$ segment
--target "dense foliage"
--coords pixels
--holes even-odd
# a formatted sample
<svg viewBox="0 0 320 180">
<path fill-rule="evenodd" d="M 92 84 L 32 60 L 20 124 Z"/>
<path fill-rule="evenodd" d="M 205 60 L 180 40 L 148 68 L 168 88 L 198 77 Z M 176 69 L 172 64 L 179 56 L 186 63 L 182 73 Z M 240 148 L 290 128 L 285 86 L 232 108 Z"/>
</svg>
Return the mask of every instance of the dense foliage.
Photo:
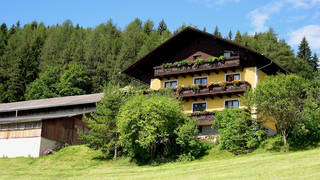
<svg viewBox="0 0 320 180">
<path fill-rule="evenodd" d="M 148 161 L 158 159 L 171 159 L 179 156 L 183 159 L 193 159 L 200 156 L 208 148 L 194 137 L 198 132 L 193 120 L 190 120 L 183 112 L 180 105 L 180 102 L 174 98 L 156 95 L 154 94 L 146 96 L 137 94 L 137 95 L 128 100 L 120 109 L 117 119 L 117 123 L 119 130 L 120 136 L 119 140 L 121 145 L 130 158 L 140 161 Z"/>
<path fill-rule="evenodd" d="M 122 86 L 129 84 L 140 86 L 140 83 L 121 74 L 119 72 L 145 54 L 172 36 L 172 34 L 163 20 L 156 27 L 150 19 L 144 22 L 136 18 L 121 31 L 111 20 L 94 28 L 84 28 L 78 25 L 74 26 L 70 20 L 65 21 L 64 23 L 51 26 L 46 26 L 42 23 L 32 22 L 21 27 L 19 22 L 9 28 L 3 23 L 0 29 L 0 102 L 11 102 L 32 99 L 89 93 L 102 92 L 104 86 L 109 83 L 118 83 Z M 268 32 L 258 33 L 252 36 L 247 33 L 242 34 L 238 30 L 233 40 L 231 30 L 226 38 L 240 44 L 247 46 L 256 50 L 271 58 L 284 67 L 304 77 L 312 78 L 312 71 L 318 70 L 315 69 L 318 59 L 317 55 L 315 54 L 307 60 L 304 58 L 295 58 L 293 51 L 287 43 L 283 40 L 279 40 L 274 32 L 271 28 Z M 63 74 L 70 68 L 70 64 L 77 64 L 82 67 L 83 71 L 81 75 L 87 81 L 85 90 L 83 87 L 76 89 L 69 86 L 67 90 L 59 89 L 58 85 L 63 78 Z M 308 45 L 304 39 L 301 46 L 301 53 L 308 51 Z M 173 32 L 174 35 L 187 26 L 183 25 Z M 214 32 L 217 36 L 222 37 L 217 26 Z M 52 74 L 52 78 L 47 75 Z M 311 53 L 305 53 L 309 56 Z"/>
<path fill-rule="evenodd" d="M 224 149 L 222 150 L 227 150 L 235 154 L 247 153 L 253 150 L 259 146 L 260 142 L 262 142 L 266 136 L 266 130 L 262 127 L 260 123 L 254 121 L 249 112 L 245 110 L 239 109 L 224 109 L 223 111 L 217 112 L 214 121 L 212 128 L 218 128 L 219 134 L 219 138 L 218 140 L 219 144 L 219 148 Z"/>
<path fill-rule="evenodd" d="M 302 146 L 320 142 L 320 111 L 319 113 L 320 106 L 319 101 L 320 89 L 319 91 L 320 86 L 319 79 L 314 79 L 311 82 L 303 78 L 296 75 L 286 75 L 280 74 L 272 77 L 267 77 L 264 81 L 258 84 L 254 92 L 247 93 L 246 97 L 248 101 L 251 101 L 251 104 L 255 104 L 261 118 L 266 121 L 274 121 L 278 132 L 277 133 L 281 135 L 283 139 L 283 143 L 286 147 L 290 144 L 296 146 Z"/>
<path fill-rule="evenodd" d="M 120 90 L 119 86 L 114 86 L 108 85 L 104 93 L 104 96 L 101 101 L 97 105 L 97 111 L 91 113 L 91 117 L 84 116 L 83 120 L 89 125 L 90 131 L 88 135 L 81 134 L 81 137 L 90 149 L 91 148 L 97 150 L 101 150 L 103 154 L 106 158 L 112 158 L 116 159 L 118 155 L 118 150 L 120 146 L 118 145 L 119 135 L 116 120 L 120 107 L 123 104 L 130 94 L 130 92 L 126 92 L 122 90 Z"/>
</svg>

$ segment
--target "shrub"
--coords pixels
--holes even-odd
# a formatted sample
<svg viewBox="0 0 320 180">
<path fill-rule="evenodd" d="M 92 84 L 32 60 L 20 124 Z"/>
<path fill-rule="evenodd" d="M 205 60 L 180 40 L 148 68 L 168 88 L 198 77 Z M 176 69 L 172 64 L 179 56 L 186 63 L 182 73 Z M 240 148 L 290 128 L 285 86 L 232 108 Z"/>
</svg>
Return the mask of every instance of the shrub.
<svg viewBox="0 0 320 180">
<path fill-rule="evenodd" d="M 175 158 L 180 155 L 185 154 L 189 154 L 195 158 L 201 154 L 202 144 L 195 137 L 197 129 L 194 123 L 183 112 L 180 103 L 177 99 L 156 95 L 157 94 L 143 95 L 137 94 L 128 100 L 120 109 L 117 119 L 117 125 L 120 135 L 119 140 L 123 148 L 130 158 L 139 162 L 144 162 L 166 158 Z"/>
<path fill-rule="evenodd" d="M 225 109 L 222 111 L 216 113 L 215 120 L 212 128 L 218 128 L 219 134 L 220 135 L 219 142 L 219 149 L 227 150 L 235 154 L 240 154 L 249 152 L 257 148 L 260 143 L 266 136 L 266 130 L 262 129 L 261 125 L 253 120 L 250 113 L 244 110 L 238 109 Z"/>
<path fill-rule="evenodd" d="M 285 147 L 283 143 L 283 137 L 279 135 L 274 136 L 270 137 L 269 137 L 262 142 L 261 145 L 262 148 L 268 151 L 279 151 L 284 150 Z"/>
</svg>

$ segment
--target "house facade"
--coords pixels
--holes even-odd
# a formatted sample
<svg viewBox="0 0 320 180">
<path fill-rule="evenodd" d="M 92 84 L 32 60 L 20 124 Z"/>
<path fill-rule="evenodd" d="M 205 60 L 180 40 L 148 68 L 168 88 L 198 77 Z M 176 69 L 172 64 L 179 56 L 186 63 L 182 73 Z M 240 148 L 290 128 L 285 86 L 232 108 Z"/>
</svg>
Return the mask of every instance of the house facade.
<svg viewBox="0 0 320 180">
<path fill-rule="evenodd" d="M 81 142 L 78 137 L 78 132 L 80 131 L 85 133 L 89 131 L 88 127 L 82 120 L 83 115 L 89 115 L 89 113 L 96 110 L 96 103 L 100 101 L 103 96 L 103 92 L 98 94 L 84 95 L 64 97 L 44 99 L 10 103 L 0 104 L 0 157 L 18 157 L 22 156 L 27 157 L 39 157 L 47 149 L 55 149 L 67 144 L 69 145 L 80 144 Z"/>
<path fill-rule="evenodd" d="M 239 98 L 248 88 L 255 88 L 258 83 L 264 80 L 266 76 L 275 74 L 278 72 L 285 73 L 286 71 L 274 62 L 260 53 L 232 42 L 193 28 L 188 27 L 168 40 L 123 71 L 126 74 L 146 83 L 150 83 L 150 88 L 154 90 L 171 87 L 175 88 L 177 97 L 181 97 L 184 112 L 194 117 L 199 118 L 197 124 L 202 135 L 215 135 L 218 131 L 211 129 L 214 118 L 215 112 L 223 110 L 225 108 L 240 108 L 244 107 Z M 275 130 L 273 122 L 266 122 L 265 126 L 271 130 Z"/>
</svg>

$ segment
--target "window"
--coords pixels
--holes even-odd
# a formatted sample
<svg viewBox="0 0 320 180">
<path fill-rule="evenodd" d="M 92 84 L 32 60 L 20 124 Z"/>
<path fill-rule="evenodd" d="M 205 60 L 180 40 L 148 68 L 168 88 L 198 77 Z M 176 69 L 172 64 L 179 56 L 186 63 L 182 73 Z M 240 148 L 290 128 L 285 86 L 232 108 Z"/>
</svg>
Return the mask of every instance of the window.
<svg viewBox="0 0 320 180">
<path fill-rule="evenodd" d="M 230 58 L 231 56 L 231 52 L 224 52 L 224 56 L 227 58 Z"/>
<path fill-rule="evenodd" d="M 240 80 L 240 73 L 235 73 L 237 74 L 227 74 L 226 77 L 226 81 L 230 82 L 236 80 Z"/>
<path fill-rule="evenodd" d="M 238 108 L 239 106 L 239 101 L 237 100 L 226 100 L 225 103 L 225 108 L 233 109 L 234 108 Z"/>
<path fill-rule="evenodd" d="M 194 84 L 203 84 L 203 85 L 207 84 L 207 77 L 201 77 L 199 78 L 194 78 Z"/>
<path fill-rule="evenodd" d="M 0 125 L 0 130 L 5 131 L 3 130 L 8 130 L 8 125 Z"/>
<path fill-rule="evenodd" d="M 41 128 L 41 126 L 40 122 L 37 122 L 33 124 L 33 128 Z"/>
<path fill-rule="evenodd" d="M 206 110 L 206 106 L 207 106 L 206 102 L 201 102 L 203 103 L 193 103 L 192 106 L 192 111 L 195 112 L 202 112 Z"/>
<path fill-rule="evenodd" d="M 168 81 L 164 82 L 164 88 L 172 87 L 176 88 L 177 86 L 177 80 L 173 80 L 175 81 Z"/>
<path fill-rule="evenodd" d="M 203 56 L 199 55 L 196 55 L 192 57 L 194 58 L 192 59 L 196 60 L 201 58 Z"/>
<path fill-rule="evenodd" d="M 25 128 L 28 129 L 32 129 L 33 125 L 32 123 L 27 123 L 26 125 L 25 123 Z"/>
<path fill-rule="evenodd" d="M 224 55 L 226 58 L 230 58 L 232 55 L 233 54 L 235 53 L 232 51 L 224 51 Z"/>
<path fill-rule="evenodd" d="M 9 126 L 9 130 L 15 130 L 17 126 L 15 125 L 17 124 L 10 124 Z"/>
<path fill-rule="evenodd" d="M 19 130 L 23 129 L 22 130 L 25 128 L 25 124 L 21 123 L 17 124 L 17 129 L 21 129 Z"/>
</svg>

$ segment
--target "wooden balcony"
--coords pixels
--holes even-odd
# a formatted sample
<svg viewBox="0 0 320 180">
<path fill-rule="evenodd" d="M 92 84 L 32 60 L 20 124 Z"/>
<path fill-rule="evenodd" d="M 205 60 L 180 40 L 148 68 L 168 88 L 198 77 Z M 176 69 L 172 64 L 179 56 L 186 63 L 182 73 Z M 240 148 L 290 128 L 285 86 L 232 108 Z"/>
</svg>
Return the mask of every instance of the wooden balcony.
<svg viewBox="0 0 320 180">
<path fill-rule="evenodd" d="M 179 90 L 176 93 L 177 97 L 181 97 L 185 99 L 190 98 L 204 98 L 209 96 L 209 97 L 213 98 L 214 96 L 218 96 L 222 97 L 224 95 L 230 96 L 231 98 L 231 95 L 244 93 L 246 89 L 250 87 L 249 83 L 245 81 L 239 81 L 238 83 L 230 82 L 226 82 L 226 84 L 224 85 L 218 84 L 210 85 L 209 87 L 203 86 L 205 87 L 199 87 L 199 89 L 192 89 L 188 88 Z"/>
<path fill-rule="evenodd" d="M 198 112 L 196 113 L 191 113 L 190 116 L 191 118 L 195 118 L 199 120 L 195 123 L 198 125 L 212 125 L 214 117 L 215 117 L 215 112 Z"/>
<path fill-rule="evenodd" d="M 208 63 L 210 62 L 204 62 L 206 63 L 197 66 L 195 65 L 184 65 L 180 67 L 171 67 L 165 68 L 162 66 L 158 66 L 154 67 L 154 77 L 161 78 L 165 78 L 171 76 L 183 75 L 184 76 L 188 74 L 193 75 L 193 74 L 202 73 L 208 73 L 213 72 L 211 71 L 218 73 L 220 69 L 226 72 L 228 69 L 232 69 L 241 68 L 240 63 L 240 56 L 233 56 L 223 61 L 219 61 Z"/>
</svg>

